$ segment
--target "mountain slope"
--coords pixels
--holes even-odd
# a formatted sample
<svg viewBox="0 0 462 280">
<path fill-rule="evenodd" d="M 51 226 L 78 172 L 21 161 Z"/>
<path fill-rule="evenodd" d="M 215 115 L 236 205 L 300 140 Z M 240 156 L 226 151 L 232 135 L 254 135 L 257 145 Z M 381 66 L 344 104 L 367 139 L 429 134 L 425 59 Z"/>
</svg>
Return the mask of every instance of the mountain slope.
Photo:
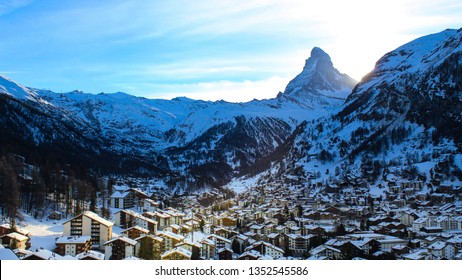
<svg viewBox="0 0 462 280">
<path fill-rule="evenodd" d="M 277 177 L 296 178 L 301 182 L 316 180 L 327 183 L 337 180 L 357 183 L 364 180 L 373 185 L 382 185 L 389 181 L 404 180 L 420 180 L 437 184 L 449 180 L 462 180 L 462 165 L 460 161 L 462 150 L 462 118 L 461 114 L 462 104 L 462 29 L 460 30 L 448 30 L 417 39 L 383 56 L 377 63 L 375 68 L 356 86 L 346 102 L 335 115 L 307 123 L 290 138 L 288 152 L 277 159 L 277 163 L 266 177 Z"/>
<path fill-rule="evenodd" d="M 329 55 L 320 48 L 316 47 L 312 49 L 310 58 L 306 60 L 306 62 L 302 72 L 289 82 L 284 92 L 277 97 L 287 99 L 302 105 L 307 108 L 336 108 L 340 106 L 351 92 L 351 89 L 358 83 L 346 74 L 342 74 L 336 69 L 335 69 Z"/>
<path fill-rule="evenodd" d="M 218 185 L 225 183 L 233 176 L 243 173 L 258 161 L 272 153 L 278 146 L 284 142 L 298 124 L 306 120 L 313 120 L 331 113 L 333 108 L 345 100 L 344 91 L 352 89 L 353 85 L 337 79 L 337 73 L 328 55 L 318 48 L 314 48 L 301 75 L 304 80 L 297 81 L 299 87 L 272 99 L 244 103 L 210 102 L 180 98 L 169 100 L 153 100 L 132 96 L 124 93 L 104 94 L 88 94 L 77 91 L 61 94 L 45 90 L 27 88 L 5 78 L 0 83 L 3 95 L 18 103 L 38 110 L 27 113 L 31 119 L 37 119 L 29 126 L 23 126 L 29 136 L 22 140 L 34 146 L 57 143 L 71 143 L 71 147 L 83 147 L 90 142 L 97 160 L 99 154 L 104 153 L 119 161 L 139 161 L 134 168 L 155 175 L 152 171 L 156 167 L 163 173 L 172 172 L 172 178 L 193 178 L 197 184 Z M 17 123 L 25 122 L 18 113 Z M 12 111 L 7 105 L 12 105 L 8 102 L 5 106 L 5 111 Z M 5 122 L 6 128 L 15 124 L 9 122 Z M 33 117 L 43 112 L 44 117 Z M 324 77 L 324 83 L 320 83 L 319 77 Z M 57 134 L 54 138 L 42 136 Z M 309 99 L 317 100 L 308 104 Z M 310 85 L 303 86 L 304 81 Z M 71 126 L 65 129 L 64 124 Z"/>
</svg>

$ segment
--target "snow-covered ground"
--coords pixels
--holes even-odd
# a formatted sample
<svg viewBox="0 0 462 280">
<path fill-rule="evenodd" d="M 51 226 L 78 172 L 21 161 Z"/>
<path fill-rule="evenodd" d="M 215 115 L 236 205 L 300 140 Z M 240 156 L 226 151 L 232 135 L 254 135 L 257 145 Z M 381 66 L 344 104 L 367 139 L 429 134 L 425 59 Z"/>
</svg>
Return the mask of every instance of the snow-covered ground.
<svg viewBox="0 0 462 280">
<path fill-rule="evenodd" d="M 45 249 L 52 250 L 56 247 L 55 244 L 56 238 L 62 236 L 63 232 L 63 222 L 66 220 L 52 220 L 44 219 L 38 220 L 27 214 L 22 213 L 24 220 L 18 223 L 19 226 L 29 231 L 31 235 L 31 246 L 30 250 L 34 251 L 41 248 Z"/>
</svg>

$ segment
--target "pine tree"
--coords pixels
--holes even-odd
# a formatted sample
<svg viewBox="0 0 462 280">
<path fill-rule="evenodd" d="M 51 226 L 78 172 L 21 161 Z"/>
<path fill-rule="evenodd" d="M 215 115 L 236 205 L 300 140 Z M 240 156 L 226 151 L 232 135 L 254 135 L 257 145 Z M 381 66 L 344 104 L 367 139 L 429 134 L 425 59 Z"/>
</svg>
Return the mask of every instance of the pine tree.
<svg viewBox="0 0 462 280">
<path fill-rule="evenodd" d="M 148 260 L 152 260 L 154 259 L 153 244 L 154 246 L 153 241 L 151 238 L 147 237 L 141 239 L 140 250 L 139 256 L 141 259 Z"/>
</svg>

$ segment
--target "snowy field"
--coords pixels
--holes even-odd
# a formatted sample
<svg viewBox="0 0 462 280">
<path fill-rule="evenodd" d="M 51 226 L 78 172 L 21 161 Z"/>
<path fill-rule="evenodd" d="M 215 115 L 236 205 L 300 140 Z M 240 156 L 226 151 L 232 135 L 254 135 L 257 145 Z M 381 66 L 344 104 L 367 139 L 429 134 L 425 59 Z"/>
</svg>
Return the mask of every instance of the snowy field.
<svg viewBox="0 0 462 280">
<path fill-rule="evenodd" d="M 20 227 L 30 231 L 31 235 L 31 246 L 30 250 L 34 251 L 41 248 L 45 249 L 52 250 L 56 247 L 55 244 L 56 238 L 62 236 L 63 232 L 63 225 L 62 223 L 66 220 L 54 220 L 44 219 L 38 220 L 27 214 L 22 213 L 24 220 L 18 223 Z"/>
</svg>

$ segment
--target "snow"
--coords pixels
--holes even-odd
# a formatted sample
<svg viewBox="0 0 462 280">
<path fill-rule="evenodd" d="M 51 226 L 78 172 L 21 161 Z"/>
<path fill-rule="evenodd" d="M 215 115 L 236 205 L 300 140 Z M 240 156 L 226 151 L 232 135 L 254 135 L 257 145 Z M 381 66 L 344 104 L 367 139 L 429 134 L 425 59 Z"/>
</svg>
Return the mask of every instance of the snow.
<svg viewBox="0 0 462 280">
<path fill-rule="evenodd" d="M 56 238 L 61 237 L 63 233 L 63 228 L 62 221 L 50 220 L 38 220 L 27 214 L 23 213 L 24 221 L 19 222 L 19 225 L 30 232 L 31 236 L 31 246 L 30 250 L 33 251 L 43 248 L 44 249 L 52 250 L 56 247 L 55 244 Z"/>
<path fill-rule="evenodd" d="M 0 248 L 0 260 L 4 261 L 5 260 L 19 260 L 19 259 L 10 249 Z"/>
</svg>

